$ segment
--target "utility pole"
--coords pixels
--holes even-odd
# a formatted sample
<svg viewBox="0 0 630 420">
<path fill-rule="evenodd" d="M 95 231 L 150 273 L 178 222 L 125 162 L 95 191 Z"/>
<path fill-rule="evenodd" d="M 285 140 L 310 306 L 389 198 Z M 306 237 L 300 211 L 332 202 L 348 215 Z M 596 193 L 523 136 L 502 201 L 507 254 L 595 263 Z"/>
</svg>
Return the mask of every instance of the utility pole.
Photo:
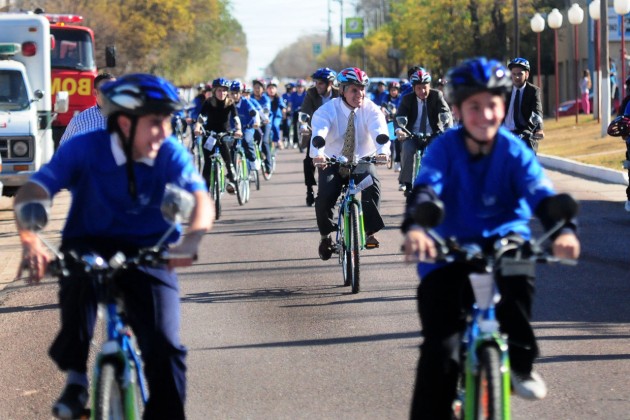
<svg viewBox="0 0 630 420">
<path fill-rule="evenodd" d="M 340 43 L 339 51 L 340 63 L 341 61 L 344 41 L 343 40 L 343 0 L 338 0 L 340 4 Z"/>
<path fill-rule="evenodd" d="M 332 0 L 328 0 L 328 22 L 327 39 L 326 44 L 329 48 L 332 44 L 332 37 L 331 18 L 331 12 L 330 1 Z"/>
<path fill-rule="evenodd" d="M 519 52 L 520 48 L 519 41 L 520 36 L 519 35 L 519 21 L 518 4 L 518 0 L 513 0 L 514 18 L 513 16 L 514 26 L 514 57 L 518 57 L 520 56 Z"/>
</svg>

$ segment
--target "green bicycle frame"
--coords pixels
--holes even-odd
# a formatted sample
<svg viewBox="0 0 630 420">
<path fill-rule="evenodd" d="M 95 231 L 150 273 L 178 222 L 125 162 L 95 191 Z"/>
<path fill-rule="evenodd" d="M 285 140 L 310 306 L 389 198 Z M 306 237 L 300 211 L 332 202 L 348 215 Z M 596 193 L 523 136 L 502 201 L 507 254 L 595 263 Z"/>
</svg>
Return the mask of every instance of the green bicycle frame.
<svg viewBox="0 0 630 420">
<path fill-rule="evenodd" d="M 361 250 L 365 249 L 366 239 L 365 229 L 364 224 L 364 218 L 361 203 L 355 196 L 356 195 L 349 192 L 354 189 L 355 185 L 354 179 L 351 178 L 348 185 L 346 195 L 343 202 L 343 210 L 344 226 L 350 226 L 349 211 L 350 203 L 354 203 L 357 205 L 359 212 L 359 226 L 360 248 Z M 346 244 L 350 243 L 350 229 L 345 228 L 344 231 L 344 240 Z"/>
</svg>

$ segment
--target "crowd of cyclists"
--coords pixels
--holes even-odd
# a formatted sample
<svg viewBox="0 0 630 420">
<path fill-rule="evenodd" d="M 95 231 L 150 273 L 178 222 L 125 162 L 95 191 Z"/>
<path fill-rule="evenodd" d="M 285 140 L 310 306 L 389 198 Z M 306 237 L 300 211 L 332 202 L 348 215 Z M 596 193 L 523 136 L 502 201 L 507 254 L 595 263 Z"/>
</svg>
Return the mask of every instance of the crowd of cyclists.
<svg viewBox="0 0 630 420">
<path fill-rule="evenodd" d="M 529 144 L 515 136 L 503 125 L 507 110 L 512 107 L 513 68 L 518 66 L 517 80 L 524 78 L 521 69 L 528 61 L 517 57 L 506 67 L 494 60 L 470 59 L 435 82 L 429 70 L 417 65 L 409 68 L 406 79 L 380 84 L 372 94 L 368 93 L 369 76 L 354 66 L 337 71 L 329 68 L 317 68 L 308 78 L 284 83 L 284 93 L 278 94 L 279 79 L 254 79 L 251 84 L 220 77 L 198 87 L 197 96 L 186 105 L 171 82 L 145 74 L 126 75 L 98 86 L 106 126 L 71 137 L 61 146 L 51 161 L 16 195 L 16 207 L 30 200 L 49 200 L 64 187 L 73 194 L 72 207 L 62 237 L 62 249 L 95 249 L 107 257 L 122 245 L 128 253 L 150 245 L 167 229 L 159 220 L 159 199 L 166 184 L 173 182 L 194 195 L 196 204 L 186 233 L 175 233 L 167 242 L 174 245 L 182 234 L 184 239 L 177 247 L 181 254 L 190 256 L 169 265 L 190 266 L 203 236 L 212 226 L 213 213 L 207 193 L 210 157 L 217 147 L 226 165 L 227 193 L 235 193 L 234 141 L 210 143 L 203 137 L 205 166 L 197 170 L 186 156 L 194 138 L 212 133 L 231 133 L 227 138 L 241 139 L 250 170 L 271 174 L 277 149 L 304 149 L 305 205 L 315 207 L 315 218 L 320 235 L 318 250 L 321 260 L 328 260 L 335 250 L 330 234 L 336 230 L 332 212 L 347 174 L 341 167 L 329 164 L 330 158 L 359 159 L 372 156 L 375 163 L 393 162 L 392 168 L 398 172 L 398 190 L 404 193 L 407 208 L 402 229 L 405 235 L 404 251 L 409 260 L 420 259 L 419 271 L 423 279 L 419 289 L 420 315 L 425 334 L 414 397 L 412 417 L 446 418 L 452 398 L 457 361 L 452 359 L 454 336 L 460 335 L 462 302 L 448 306 L 431 305 L 431 295 L 440 299 L 455 292 L 444 285 L 444 276 L 465 276 L 462 267 L 421 263 L 426 257 L 435 257 L 435 245 L 424 229 L 415 225 L 411 215 L 420 202 L 442 199 L 447 207 L 446 234 L 489 243 L 498 235 L 515 234 L 529 237 L 528 220 L 533 213 L 546 222 L 549 217 L 545 202 L 554 193 Z M 164 300 L 166 305 L 134 304 L 133 327 L 148 332 L 140 336 L 141 353 L 151 355 L 146 364 L 151 396 L 145 413 L 168 413 L 167 418 L 184 418 L 186 353 L 179 341 L 179 307 L 176 275 L 167 268 L 148 272 L 135 271 L 129 275 L 141 280 L 137 289 L 129 291 L 139 300 L 142 295 Z M 68 373 L 67 386 L 52 411 L 59 418 L 73 418 L 87 403 L 87 362 L 89 343 L 94 326 L 94 296 L 66 280 L 61 294 L 62 328 L 50 351 L 59 368 Z M 514 389 L 520 395 L 532 399 L 544 398 L 546 387 L 531 365 L 538 352 L 529 321 L 534 279 L 524 278 L 510 281 L 509 296 L 496 314 L 523 346 L 514 345 Z M 360 173 L 374 180 L 361 194 L 368 250 L 380 247 L 375 234 L 385 226 L 379 208 L 382 187 L 374 163 L 367 163 Z M 29 281 L 39 282 L 50 258 L 38 237 L 18 226 L 23 247 L 23 269 L 29 270 Z M 554 238 L 555 251 L 563 257 L 578 258 L 580 245 L 575 236 L 574 220 Z M 181 144 L 170 135 L 175 116 L 183 122 L 190 142 Z M 149 319 L 171 319 L 166 324 L 146 324 Z M 87 224 L 91 214 L 99 214 L 99 223 Z M 423 161 L 413 161 L 421 150 Z M 510 179 L 515 183 L 489 182 Z M 319 138 L 324 142 L 316 146 L 313 140 Z"/>
</svg>

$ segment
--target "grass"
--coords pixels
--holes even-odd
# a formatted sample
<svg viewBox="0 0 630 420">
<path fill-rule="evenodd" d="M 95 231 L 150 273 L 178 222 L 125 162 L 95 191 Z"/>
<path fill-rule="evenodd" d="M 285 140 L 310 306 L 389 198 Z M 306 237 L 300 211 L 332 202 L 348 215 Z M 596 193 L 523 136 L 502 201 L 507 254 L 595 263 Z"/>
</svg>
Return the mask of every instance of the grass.
<svg viewBox="0 0 630 420">
<path fill-rule="evenodd" d="M 624 141 L 617 137 L 601 136 L 601 124 L 590 115 L 579 115 L 577 126 L 575 116 L 560 117 L 557 122 L 554 118 L 544 119 L 544 126 L 545 139 L 539 145 L 538 153 L 566 158 L 580 162 L 609 168 L 622 171 L 622 162 L 625 158 L 626 147 Z"/>
</svg>

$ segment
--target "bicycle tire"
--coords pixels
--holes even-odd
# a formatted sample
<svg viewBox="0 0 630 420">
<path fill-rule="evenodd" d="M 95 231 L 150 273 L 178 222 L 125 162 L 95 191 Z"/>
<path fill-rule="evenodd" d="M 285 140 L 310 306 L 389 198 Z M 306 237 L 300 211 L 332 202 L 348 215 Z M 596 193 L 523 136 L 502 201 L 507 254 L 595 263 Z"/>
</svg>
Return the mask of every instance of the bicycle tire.
<svg viewBox="0 0 630 420">
<path fill-rule="evenodd" d="M 212 197 L 214 201 L 215 205 L 215 220 L 220 220 L 222 206 L 221 205 L 221 195 L 220 166 L 220 162 L 215 161 L 212 168 L 212 188 L 213 192 Z"/>
<path fill-rule="evenodd" d="M 474 418 L 480 420 L 499 420 L 503 418 L 502 378 L 500 361 L 501 359 L 500 350 L 494 345 L 484 345 L 478 349 L 479 371 L 475 381 L 475 407 Z"/>
<path fill-rule="evenodd" d="M 256 169 L 252 169 L 250 173 L 254 179 L 249 182 L 253 182 L 255 185 L 256 190 L 260 190 L 260 178 L 259 171 Z"/>
<path fill-rule="evenodd" d="M 105 362 L 101 367 L 95 390 L 94 411 L 94 419 L 98 420 L 121 419 L 126 418 L 123 398 L 124 394 L 118 379 L 116 366 L 111 362 Z"/>
<path fill-rule="evenodd" d="M 242 193 L 245 203 L 249 202 L 250 196 L 250 184 L 249 180 L 250 176 L 248 162 L 243 152 L 240 152 L 242 169 L 241 173 Z"/>
<path fill-rule="evenodd" d="M 351 202 L 348 207 L 349 212 L 348 216 L 350 230 L 349 239 L 350 237 L 349 254 L 348 258 L 352 266 L 351 268 L 352 278 L 352 293 L 357 294 L 360 290 L 360 249 L 361 245 L 360 243 L 359 208 L 357 203 Z"/>
<path fill-rule="evenodd" d="M 342 266 L 342 271 L 344 283 L 343 282 L 344 287 L 351 286 L 352 282 L 352 277 L 353 273 L 352 269 L 352 265 L 348 257 L 349 253 L 347 252 L 348 246 L 345 239 L 346 235 L 345 216 L 343 213 L 338 219 L 339 221 L 338 232 L 338 236 L 340 244 L 339 251 L 339 262 Z"/>
<path fill-rule="evenodd" d="M 243 170 L 243 159 L 241 154 L 237 152 L 235 158 L 235 190 L 237 198 L 239 205 L 244 205 L 246 201 L 245 196 L 244 186 L 246 182 L 245 182 Z"/>
</svg>

